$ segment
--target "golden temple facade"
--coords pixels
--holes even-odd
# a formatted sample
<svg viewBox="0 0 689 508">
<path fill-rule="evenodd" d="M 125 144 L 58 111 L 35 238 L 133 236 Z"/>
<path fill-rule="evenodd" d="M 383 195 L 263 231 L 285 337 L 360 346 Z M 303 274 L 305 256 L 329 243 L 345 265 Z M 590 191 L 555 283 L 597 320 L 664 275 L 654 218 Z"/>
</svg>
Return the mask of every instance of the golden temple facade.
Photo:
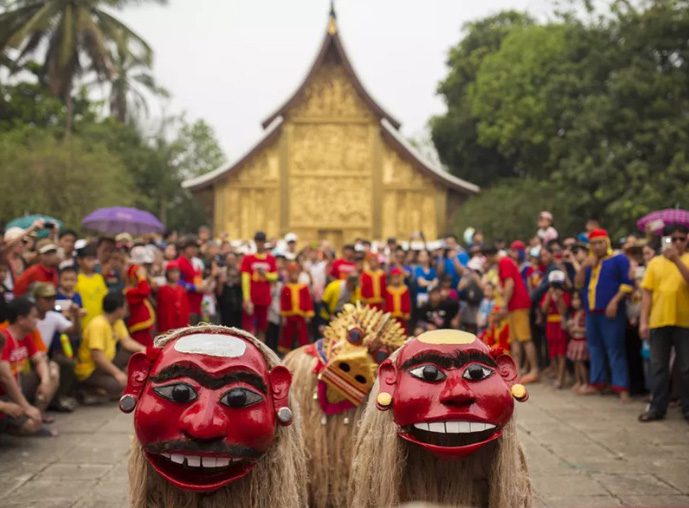
<svg viewBox="0 0 689 508">
<path fill-rule="evenodd" d="M 405 241 L 414 232 L 422 231 L 427 239 L 437 238 L 447 232 L 449 218 L 467 196 L 478 192 L 478 187 L 453 176 L 423 159 L 404 139 L 399 131 L 400 124 L 373 100 L 361 84 L 344 50 L 338 31 L 335 15 L 331 12 L 326 35 L 318 55 L 305 80 L 292 97 L 263 123 L 265 131 L 261 141 L 236 162 L 184 183 L 205 206 L 216 234 L 227 232 L 231 238 L 250 239 L 257 230 L 263 230 L 271 237 L 294 231 L 304 241 L 327 239 L 338 247 L 357 238 L 380 239 L 395 237 Z"/>
</svg>

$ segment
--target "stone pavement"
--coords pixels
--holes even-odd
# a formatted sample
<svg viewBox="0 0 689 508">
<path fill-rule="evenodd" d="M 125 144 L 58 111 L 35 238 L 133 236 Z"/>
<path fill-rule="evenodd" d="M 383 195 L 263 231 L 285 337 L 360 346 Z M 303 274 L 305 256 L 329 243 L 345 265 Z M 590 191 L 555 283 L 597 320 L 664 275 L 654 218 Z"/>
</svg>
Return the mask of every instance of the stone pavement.
<svg viewBox="0 0 689 508">
<path fill-rule="evenodd" d="M 667 421 L 639 424 L 635 419 L 644 407 L 639 401 L 623 406 L 613 397 L 576 397 L 568 391 L 557 391 L 547 386 L 537 385 L 529 388 L 532 397 L 527 403 L 518 405 L 518 421 L 537 497 L 537 507 L 689 507 L 689 427 L 676 408 L 671 409 Z M 105 508 L 126 506 L 127 494 L 126 464 L 131 432 L 131 416 L 121 414 L 114 406 L 97 408 L 81 408 L 72 415 L 57 415 L 60 437 L 22 439 L 0 436 L 0 506 L 4 508 L 17 507 L 92 507 Z"/>
</svg>

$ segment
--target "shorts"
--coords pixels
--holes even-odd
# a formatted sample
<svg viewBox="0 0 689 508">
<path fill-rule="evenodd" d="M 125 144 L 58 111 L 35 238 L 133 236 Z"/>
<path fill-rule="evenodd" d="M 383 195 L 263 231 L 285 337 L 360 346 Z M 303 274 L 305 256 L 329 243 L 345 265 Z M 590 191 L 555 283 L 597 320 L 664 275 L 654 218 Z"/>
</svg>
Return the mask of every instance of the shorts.
<svg viewBox="0 0 689 508">
<path fill-rule="evenodd" d="M 521 342 L 527 342 L 532 340 L 529 316 L 529 309 L 517 309 L 519 310 L 510 311 L 508 315 L 509 333 L 509 342 L 512 343 L 515 339 Z"/>
<path fill-rule="evenodd" d="M 268 329 L 268 313 L 269 305 L 264 306 L 254 305 L 253 314 L 250 315 L 244 312 L 242 318 L 242 327 L 251 333 L 264 332 Z"/>
</svg>

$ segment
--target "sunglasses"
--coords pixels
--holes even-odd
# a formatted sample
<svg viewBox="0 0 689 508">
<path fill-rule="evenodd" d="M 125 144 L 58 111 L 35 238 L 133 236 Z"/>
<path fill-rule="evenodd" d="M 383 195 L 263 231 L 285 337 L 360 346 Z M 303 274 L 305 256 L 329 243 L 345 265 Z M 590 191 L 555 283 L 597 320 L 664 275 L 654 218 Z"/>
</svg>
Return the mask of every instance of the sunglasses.
<svg viewBox="0 0 689 508">
<path fill-rule="evenodd" d="M 687 241 L 687 237 L 685 236 L 681 237 L 671 237 L 672 242 L 683 242 Z"/>
</svg>

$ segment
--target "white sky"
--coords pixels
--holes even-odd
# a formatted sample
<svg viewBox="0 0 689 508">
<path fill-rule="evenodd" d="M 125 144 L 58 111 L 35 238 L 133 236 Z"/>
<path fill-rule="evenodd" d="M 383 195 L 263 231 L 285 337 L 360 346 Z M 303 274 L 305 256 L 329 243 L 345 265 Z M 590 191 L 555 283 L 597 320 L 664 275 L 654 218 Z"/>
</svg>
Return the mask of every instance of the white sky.
<svg viewBox="0 0 689 508">
<path fill-rule="evenodd" d="M 128 8 L 116 14 L 153 46 L 156 57 L 154 73 L 159 82 L 171 92 L 173 97 L 166 109 L 170 112 L 186 111 L 189 119 L 203 118 L 212 125 L 229 159 L 234 159 L 248 149 L 261 133 L 260 123 L 290 96 L 304 77 L 315 57 L 325 33 L 329 0 L 171 0 L 166 8 L 155 4 Z M 448 49 L 459 41 L 461 24 L 509 8 L 527 10 L 538 17 L 545 17 L 553 10 L 551 0 L 339 0 L 336 4 L 340 33 L 350 58 L 360 78 L 373 97 L 401 122 L 405 136 L 420 135 L 431 115 L 444 111 L 444 105 L 435 92 L 437 84 L 446 74 L 445 62 Z"/>
</svg>

